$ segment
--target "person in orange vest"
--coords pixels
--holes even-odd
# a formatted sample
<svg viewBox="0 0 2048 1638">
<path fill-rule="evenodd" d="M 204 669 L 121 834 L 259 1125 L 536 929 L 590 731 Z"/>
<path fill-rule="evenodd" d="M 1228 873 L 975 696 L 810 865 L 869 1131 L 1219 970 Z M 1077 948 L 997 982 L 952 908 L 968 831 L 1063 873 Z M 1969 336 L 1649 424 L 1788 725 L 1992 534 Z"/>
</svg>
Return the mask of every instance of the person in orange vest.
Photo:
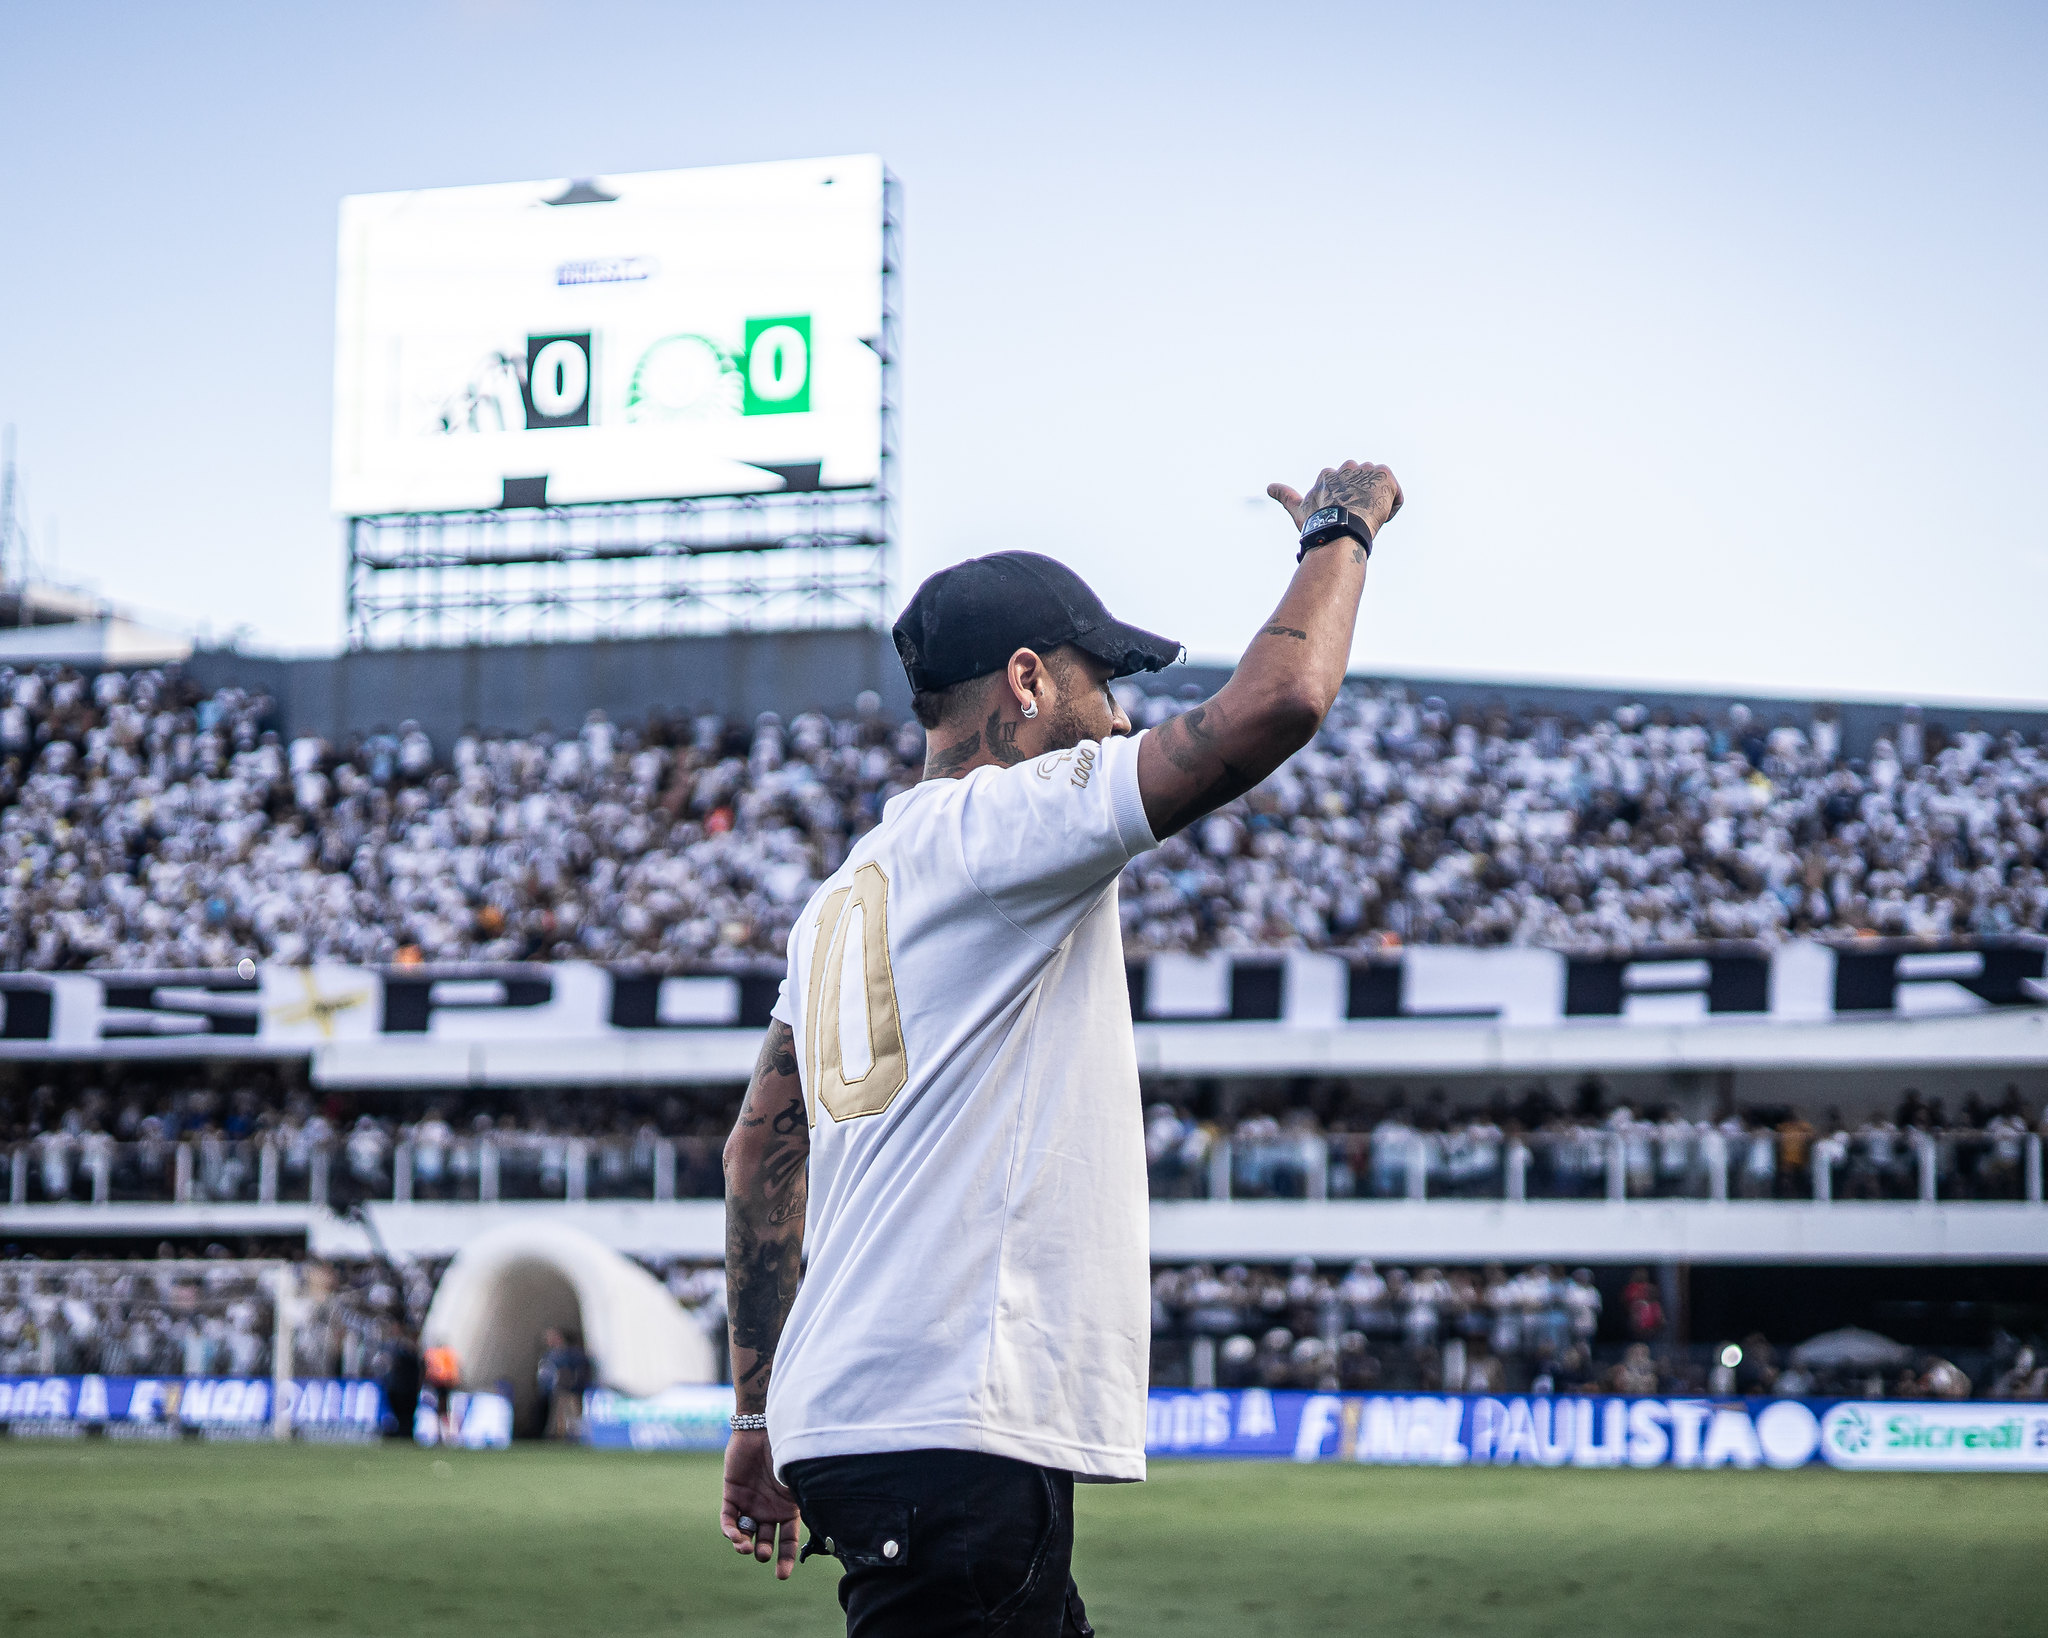
<svg viewBox="0 0 2048 1638">
<path fill-rule="evenodd" d="M 427 1348 L 424 1353 L 423 1370 L 425 1381 L 434 1396 L 434 1404 L 439 1426 L 439 1436 L 442 1443 L 455 1443 L 458 1432 L 453 1413 L 453 1395 L 461 1381 L 460 1363 L 456 1351 L 445 1344 Z"/>
</svg>

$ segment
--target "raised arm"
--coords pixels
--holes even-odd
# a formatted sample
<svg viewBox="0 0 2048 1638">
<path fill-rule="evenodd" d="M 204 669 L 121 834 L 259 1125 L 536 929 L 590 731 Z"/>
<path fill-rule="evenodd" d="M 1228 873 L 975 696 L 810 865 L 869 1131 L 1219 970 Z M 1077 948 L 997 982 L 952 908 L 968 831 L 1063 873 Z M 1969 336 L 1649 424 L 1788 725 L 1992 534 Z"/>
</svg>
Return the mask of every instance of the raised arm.
<svg viewBox="0 0 2048 1638">
<path fill-rule="evenodd" d="M 730 1345 L 737 1413 L 763 1413 L 775 1352 L 799 1284 L 806 1203 L 810 1129 L 791 1026 L 772 1021 L 737 1121 L 724 1149 L 727 1287 Z M 799 1518 L 793 1495 L 775 1479 L 768 1435 L 759 1430 L 733 1433 L 726 1449 L 721 1529 L 738 1551 L 775 1564 L 778 1579 L 787 1578 L 795 1564 Z"/>
<path fill-rule="evenodd" d="M 1207 702 L 1173 718 L 1145 736 L 1139 747 L 1139 781 L 1148 821 L 1161 840 L 1254 787 L 1311 739 L 1335 700 L 1346 670 L 1365 576 L 1367 551 L 1348 536 L 1307 552 L 1278 607 L 1255 635 L 1229 681 Z M 1298 529 L 1309 515 L 1324 506 L 1341 505 L 1364 519 L 1375 535 L 1403 504 L 1401 488 L 1388 467 L 1347 461 L 1337 469 L 1325 469 L 1305 497 L 1281 483 L 1269 486 L 1268 494 L 1285 507 Z"/>
</svg>

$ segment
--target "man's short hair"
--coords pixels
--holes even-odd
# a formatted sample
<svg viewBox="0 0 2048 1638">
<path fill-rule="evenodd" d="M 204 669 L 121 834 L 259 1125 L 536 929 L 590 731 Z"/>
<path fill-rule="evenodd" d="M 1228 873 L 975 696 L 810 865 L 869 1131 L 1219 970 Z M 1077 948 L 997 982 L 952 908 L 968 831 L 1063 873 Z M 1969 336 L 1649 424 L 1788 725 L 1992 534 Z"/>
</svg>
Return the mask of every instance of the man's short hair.
<svg viewBox="0 0 2048 1638">
<path fill-rule="evenodd" d="M 992 671 L 939 689 L 913 692 L 911 705 L 916 720 L 928 731 L 935 730 L 962 709 L 978 709 L 981 703 L 980 696 L 992 680 L 1003 675 L 1004 671 Z M 1063 644 L 1038 652 L 1041 661 L 1063 687 L 1075 663 L 1076 652 L 1071 645 Z"/>
<path fill-rule="evenodd" d="M 912 696 L 911 707 L 915 718 L 924 729 L 931 731 L 938 729 L 956 707 L 964 694 L 979 689 L 986 678 L 975 678 L 940 689 L 914 692 Z"/>
</svg>

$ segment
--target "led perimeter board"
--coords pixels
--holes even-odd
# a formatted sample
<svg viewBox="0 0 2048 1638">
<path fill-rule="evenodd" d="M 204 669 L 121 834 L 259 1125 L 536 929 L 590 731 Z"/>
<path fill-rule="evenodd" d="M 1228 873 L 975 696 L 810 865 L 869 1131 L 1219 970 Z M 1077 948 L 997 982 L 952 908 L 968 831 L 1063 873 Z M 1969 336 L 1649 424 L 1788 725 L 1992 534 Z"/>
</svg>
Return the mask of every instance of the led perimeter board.
<svg viewBox="0 0 2048 1638">
<path fill-rule="evenodd" d="M 884 171 L 879 157 L 859 156 L 614 176 L 593 182 L 532 182 L 354 196 L 341 203 L 332 508 L 351 517 L 874 487 L 882 476 Z"/>
</svg>

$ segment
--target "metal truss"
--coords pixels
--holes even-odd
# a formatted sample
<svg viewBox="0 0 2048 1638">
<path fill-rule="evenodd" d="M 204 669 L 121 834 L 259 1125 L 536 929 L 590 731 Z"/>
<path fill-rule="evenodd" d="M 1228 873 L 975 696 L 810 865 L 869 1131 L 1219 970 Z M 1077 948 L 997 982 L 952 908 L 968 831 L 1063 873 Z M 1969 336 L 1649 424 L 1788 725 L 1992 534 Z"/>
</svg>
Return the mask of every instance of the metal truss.
<svg viewBox="0 0 2048 1638">
<path fill-rule="evenodd" d="M 881 443 L 878 481 L 872 489 L 810 490 L 664 501 L 349 518 L 346 621 L 351 648 L 543 641 L 760 629 L 884 626 L 890 617 L 898 430 L 897 375 L 900 345 L 901 185 L 885 173 L 881 333 L 871 341 L 881 361 Z"/>
<path fill-rule="evenodd" d="M 802 494 L 715 501 L 351 520 L 348 595 L 350 645 L 358 648 L 581 639 L 727 630 L 885 624 L 889 611 L 888 543 L 881 496 L 866 490 L 856 495 Z"/>
</svg>

